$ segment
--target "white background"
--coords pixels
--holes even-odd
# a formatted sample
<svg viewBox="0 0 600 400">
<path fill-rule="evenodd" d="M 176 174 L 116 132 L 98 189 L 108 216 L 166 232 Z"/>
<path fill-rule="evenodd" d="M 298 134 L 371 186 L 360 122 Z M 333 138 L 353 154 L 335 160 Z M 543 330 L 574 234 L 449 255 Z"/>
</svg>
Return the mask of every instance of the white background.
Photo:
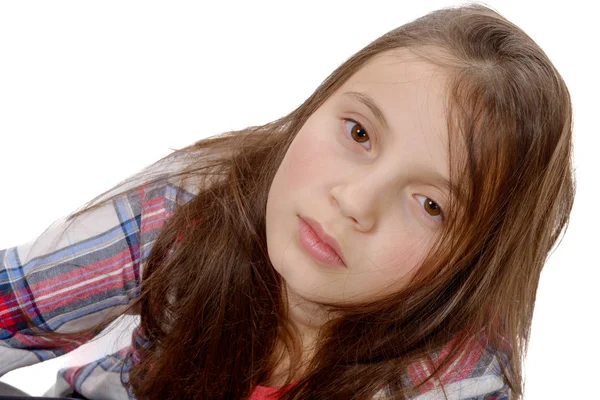
<svg viewBox="0 0 600 400">
<path fill-rule="evenodd" d="M 174 149 L 215 133 L 266 123 L 284 115 L 304 101 L 327 75 L 344 60 L 387 31 L 435 9 L 460 3 L 449 1 L 400 1 L 204 2 L 106 1 L 99 2 L 57 1 L 1 2 L 0 9 L 0 176 L 2 184 L 0 200 L 0 249 L 31 240 L 51 223 Z M 599 136 L 595 118 L 598 112 L 597 20 L 584 2 L 490 1 L 486 2 L 526 31 L 547 53 L 569 86 L 575 111 L 575 163 L 577 179 L 577 196 L 568 232 L 542 272 L 526 365 L 526 399 L 590 398 L 597 394 L 600 352 L 597 345 L 600 265 L 597 257 L 599 216 Z M 115 349 L 115 343 L 108 340 L 53 360 L 6 374 L 1 380 L 39 396 L 52 385 L 58 367 L 88 361 Z"/>
</svg>

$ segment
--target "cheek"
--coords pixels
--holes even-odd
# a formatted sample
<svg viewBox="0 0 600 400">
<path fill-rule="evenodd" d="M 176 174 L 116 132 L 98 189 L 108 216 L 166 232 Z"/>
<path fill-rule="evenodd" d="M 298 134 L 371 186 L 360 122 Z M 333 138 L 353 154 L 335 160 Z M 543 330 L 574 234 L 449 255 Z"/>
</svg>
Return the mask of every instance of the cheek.
<svg viewBox="0 0 600 400">
<path fill-rule="evenodd" d="M 287 151 L 274 177 L 269 191 L 267 205 L 267 220 L 277 220 L 294 212 L 305 211 L 296 207 L 306 202 L 307 191 L 313 193 L 319 176 L 323 174 L 324 156 L 327 152 L 318 140 L 313 140 L 316 130 L 306 123 L 296 136 Z"/>
<path fill-rule="evenodd" d="M 378 274 L 383 279 L 399 279 L 408 274 L 414 269 L 421 260 L 427 249 L 426 245 L 423 241 L 417 240 L 412 236 L 403 234 L 385 241 L 389 244 L 384 245 L 375 250 L 371 251 L 365 259 L 366 263 L 365 268 L 374 273 Z"/>
<path fill-rule="evenodd" d="M 323 176 L 327 171 L 331 171 L 335 160 L 332 156 L 333 147 L 332 138 L 324 137 L 325 133 L 321 134 L 316 127 L 305 126 L 298 134 L 288 150 L 281 166 L 281 174 L 285 179 L 288 189 L 307 187 L 319 180 L 319 176 Z"/>
<path fill-rule="evenodd" d="M 394 292 L 407 284 L 417 271 L 418 264 L 424 256 L 427 249 L 427 244 L 406 233 L 400 234 L 372 240 L 381 244 L 370 250 L 366 250 L 356 262 L 356 268 L 360 270 L 360 274 L 352 274 L 345 280 L 343 290 L 345 296 L 355 296 L 360 299 L 372 298 L 373 296 L 384 295 Z"/>
</svg>

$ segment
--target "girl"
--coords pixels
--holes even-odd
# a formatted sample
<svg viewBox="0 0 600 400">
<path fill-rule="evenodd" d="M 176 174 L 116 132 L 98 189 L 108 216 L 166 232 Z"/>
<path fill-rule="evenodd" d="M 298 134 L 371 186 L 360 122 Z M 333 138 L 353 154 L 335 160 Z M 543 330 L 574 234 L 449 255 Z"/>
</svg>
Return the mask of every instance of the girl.
<svg viewBox="0 0 600 400">
<path fill-rule="evenodd" d="M 383 35 L 344 62 L 295 111 L 271 123 L 215 136 L 175 151 L 52 226 L 34 242 L 0 251 L 1 324 L 0 373 L 69 352 L 92 338 L 121 314 L 140 314 L 141 322 L 134 332 L 131 346 L 94 363 L 60 372 L 63 380 L 82 398 L 217 399 L 466 399 L 521 399 L 523 391 L 522 360 L 526 352 L 539 277 L 546 258 L 567 225 L 575 194 L 572 154 L 571 104 L 568 89 L 546 55 L 524 32 L 491 9 L 477 5 L 435 11 Z"/>
</svg>

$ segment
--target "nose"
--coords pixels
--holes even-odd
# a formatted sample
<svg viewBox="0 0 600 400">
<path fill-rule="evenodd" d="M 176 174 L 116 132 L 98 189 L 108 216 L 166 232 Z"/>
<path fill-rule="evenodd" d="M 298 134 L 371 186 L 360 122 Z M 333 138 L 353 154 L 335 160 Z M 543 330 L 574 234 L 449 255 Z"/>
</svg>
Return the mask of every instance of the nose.
<svg viewBox="0 0 600 400">
<path fill-rule="evenodd" d="M 330 198 L 334 205 L 339 208 L 341 214 L 345 217 L 350 219 L 355 229 L 365 232 L 371 229 L 374 223 L 376 210 L 378 207 L 378 200 L 375 193 L 362 190 L 355 186 L 335 186 L 330 192 Z"/>
</svg>

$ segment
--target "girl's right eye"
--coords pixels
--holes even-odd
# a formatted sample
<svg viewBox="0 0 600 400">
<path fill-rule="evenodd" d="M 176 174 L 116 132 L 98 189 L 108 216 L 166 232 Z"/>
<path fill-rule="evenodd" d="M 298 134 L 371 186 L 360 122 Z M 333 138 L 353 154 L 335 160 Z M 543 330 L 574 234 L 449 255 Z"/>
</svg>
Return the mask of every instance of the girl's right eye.
<svg viewBox="0 0 600 400">
<path fill-rule="evenodd" d="M 342 120 L 343 124 L 343 128 L 346 134 L 350 135 L 350 139 L 357 142 L 362 144 L 370 140 L 366 131 L 359 123 L 351 119 L 344 118 Z"/>
</svg>

